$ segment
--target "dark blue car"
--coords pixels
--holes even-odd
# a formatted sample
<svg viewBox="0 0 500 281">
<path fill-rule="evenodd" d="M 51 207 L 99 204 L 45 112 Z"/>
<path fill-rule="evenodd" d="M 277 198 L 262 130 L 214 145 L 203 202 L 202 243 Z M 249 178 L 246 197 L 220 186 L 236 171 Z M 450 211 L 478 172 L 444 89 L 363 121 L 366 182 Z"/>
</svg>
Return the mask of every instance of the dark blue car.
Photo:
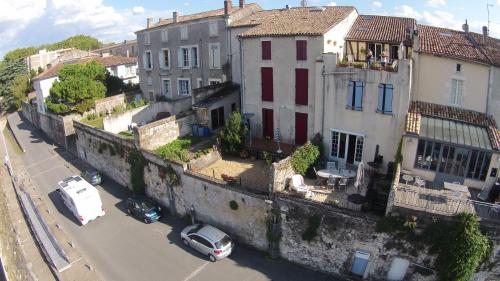
<svg viewBox="0 0 500 281">
<path fill-rule="evenodd" d="M 161 207 L 157 204 L 148 198 L 143 196 L 135 196 L 127 199 L 127 212 L 132 215 L 141 220 L 145 223 L 151 223 L 156 221 L 162 217 L 163 211 Z"/>
</svg>

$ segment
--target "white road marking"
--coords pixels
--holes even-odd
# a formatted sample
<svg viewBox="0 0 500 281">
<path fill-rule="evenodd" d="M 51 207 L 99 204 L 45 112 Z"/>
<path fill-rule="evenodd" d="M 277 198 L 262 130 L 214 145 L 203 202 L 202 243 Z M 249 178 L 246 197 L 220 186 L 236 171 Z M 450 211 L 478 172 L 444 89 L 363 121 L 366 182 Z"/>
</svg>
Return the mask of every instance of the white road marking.
<svg viewBox="0 0 500 281">
<path fill-rule="evenodd" d="M 183 280 L 183 281 L 187 281 L 191 280 L 199 274 L 199 273 L 211 262 L 207 261 L 199 267 Z"/>
<path fill-rule="evenodd" d="M 52 156 L 39 161 L 31 163 L 30 165 L 24 167 L 29 168 L 35 166 L 37 166 L 42 163 L 48 160 L 53 160 L 51 159 L 57 158 L 57 155 L 54 155 Z"/>
<path fill-rule="evenodd" d="M 32 178 L 35 177 L 41 176 L 43 174 L 52 170 L 54 170 L 60 167 L 62 165 L 58 164 L 60 165 L 55 165 L 49 168 L 44 170 L 37 173 L 32 174 L 31 176 Z"/>
</svg>

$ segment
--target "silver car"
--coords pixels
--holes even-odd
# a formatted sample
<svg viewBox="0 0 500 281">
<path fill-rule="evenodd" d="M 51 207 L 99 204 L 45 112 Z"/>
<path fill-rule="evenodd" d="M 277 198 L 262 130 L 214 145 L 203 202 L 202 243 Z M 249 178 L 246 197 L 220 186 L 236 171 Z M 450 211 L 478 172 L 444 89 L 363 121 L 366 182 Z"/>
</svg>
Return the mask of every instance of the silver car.
<svg viewBox="0 0 500 281">
<path fill-rule="evenodd" d="M 204 255 L 208 256 L 209 260 L 213 262 L 227 257 L 232 251 L 234 247 L 234 243 L 229 236 L 220 230 L 212 226 L 204 224 L 196 224 L 184 228 L 181 234 L 181 239 L 186 246 L 190 246 Z"/>
</svg>

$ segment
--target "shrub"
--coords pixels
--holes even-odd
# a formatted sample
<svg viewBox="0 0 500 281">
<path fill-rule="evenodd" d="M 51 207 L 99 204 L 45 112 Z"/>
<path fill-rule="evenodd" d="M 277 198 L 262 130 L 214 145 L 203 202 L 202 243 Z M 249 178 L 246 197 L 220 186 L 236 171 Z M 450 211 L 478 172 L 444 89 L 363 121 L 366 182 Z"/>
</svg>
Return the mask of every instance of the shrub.
<svg viewBox="0 0 500 281">
<path fill-rule="evenodd" d="M 321 217 L 318 215 L 312 215 L 308 220 L 308 226 L 302 235 L 302 239 L 309 242 L 317 236 L 317 231 L 321 223 Z"/>
<path fill-rule="evenodd" d="M 309 168 L 313 165 L 318 158 L 320 153 L 318 147 L 308 142 L 300 147 L 293 153 L 292 158 L 292 166 L 295 172 L 299 174 L 304 176 Z"/>
<path fill-rule="evenodd" d="M 238 204 L 235 200 L 231 200 L 229 203 L 230 208 L 233 210 L 238 210 Z"/>
<path fill-rule="evenodd" d="M 93 99 L 88 99 L 86 100 L 85 100 L 75 106 L 75 111 L 76 111 L 81 114 L 86 113 L 84 112 L 90 111 L 93 107 L 94 109 L 95 103 Z"/>
<path fill-rule="evenodd" d="M 234 111 L 226 121 L 225 126 L 219 134 L 221 141 L 223 151 L 230 154 L 237 155 L 244 147 L 244 141 L 247 130 L 246 126 L 242 122 L 242 118 L 240 112 Z"/>
<path fill-rule="evenodd" d="M 190 136 L 186 137 L 182 137 L 175 140 L 170 143 L 160 147 L 155 150 L 155 153 L 165 160 L 174 161 L 179 161 L 188 162 L 190 159 L 190 157 L 188 149 L 194 144 L 200 141 L 202 139 L 194 136 Z"/>
<path fill-rule="evenodd" d="M 261 154 L 262 159 L 265 161 L 268 166 L 270 166 L 273 162 L 272 156 L 267 152 L 266 151 L 262 151 Z"/>
</svg>

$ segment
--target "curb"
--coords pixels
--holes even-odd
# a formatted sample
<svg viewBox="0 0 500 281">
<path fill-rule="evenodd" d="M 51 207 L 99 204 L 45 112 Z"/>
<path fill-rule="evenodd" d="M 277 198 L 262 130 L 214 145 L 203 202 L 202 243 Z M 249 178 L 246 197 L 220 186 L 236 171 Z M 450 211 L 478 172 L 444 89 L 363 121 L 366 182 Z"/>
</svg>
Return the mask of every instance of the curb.
<svg viewBox="0 0 500 281">
<path fill-rule="evenodd" d="M 24 154 L 26 151 L 26 150 L 24 146 L 20 141 L 12 128 L 10 124 L 10 118 L 9 120 L 10 115 L 6 117 L 7 121 L 7 127 L 10 131 L 14 137 L 14 138 L 16 142 L 19 146 L 23 152 Z"/>
<path fill-rule="evenodd" d="M 4 265 L 3 266 L 1 255 L 2 257 L 1 250 L 0 248 L 0 274 L 1 272 L 0 277 L 0 281 L 9 281 Z"/>
</svg>

